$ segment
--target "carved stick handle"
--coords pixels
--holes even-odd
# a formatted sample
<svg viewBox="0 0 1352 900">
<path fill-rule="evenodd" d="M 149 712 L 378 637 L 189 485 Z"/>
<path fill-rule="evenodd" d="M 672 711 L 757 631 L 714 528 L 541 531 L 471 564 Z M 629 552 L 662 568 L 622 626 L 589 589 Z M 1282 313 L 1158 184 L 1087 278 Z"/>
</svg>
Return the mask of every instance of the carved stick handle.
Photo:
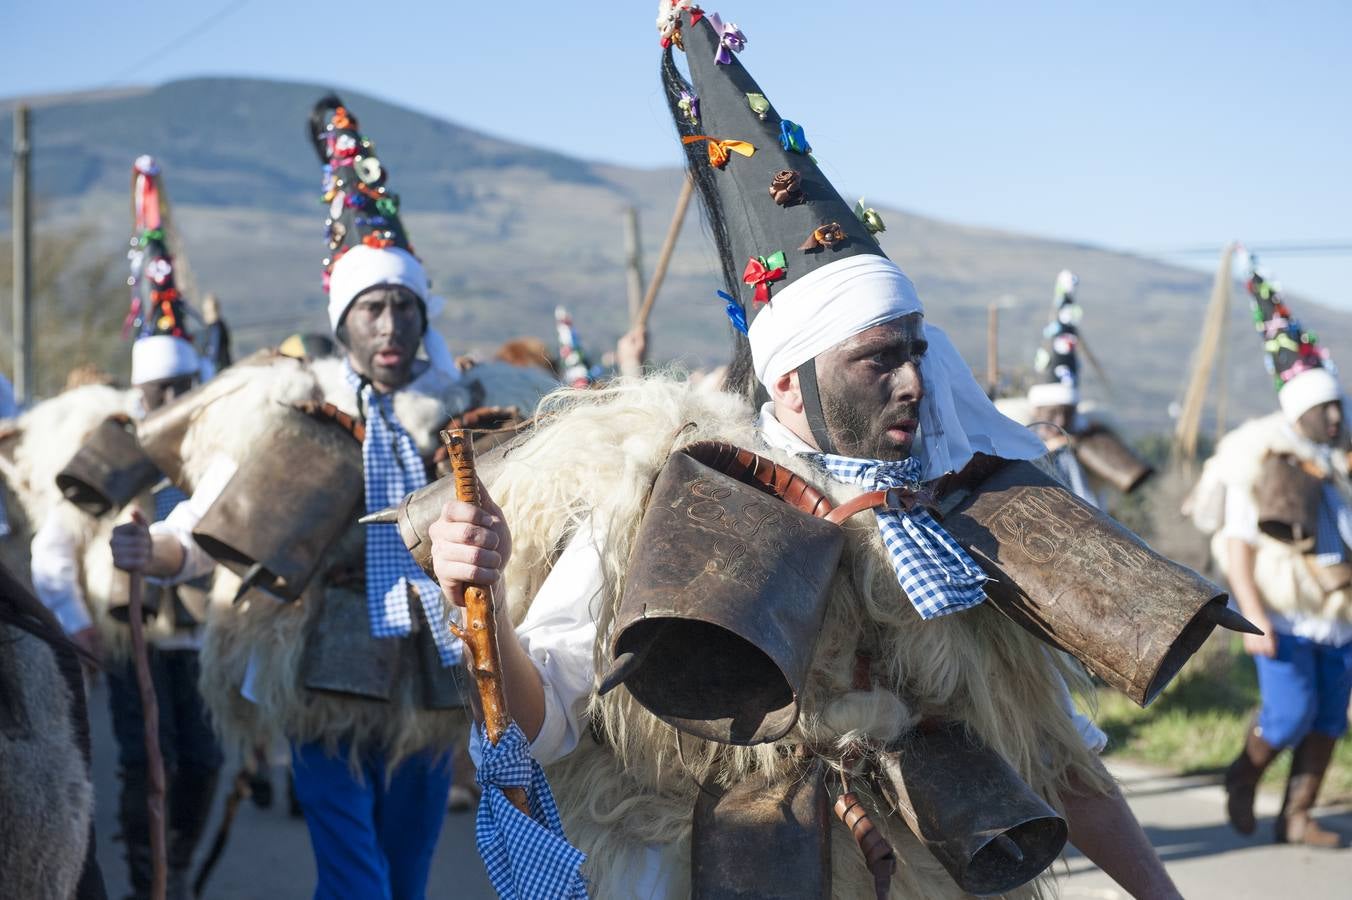
<svg viewBox="0 0 1352 900">
<path fill-rule="evenodd" d="M 494 597 L 490 587 L 466 584 L 464 588 L 465 610 L 465 627 L 455 629 L 468 650 L 489 742 L 495 746 L 512 722 L 506 699 L 497 637 Z M 465 429 L 450 429 L 439 433 L 448 452 L 458 500 L 476 505 L 481 501 L 471 433 Z M 530 816 L 525 790 L 521 788 L 504 788 L 504 793 L 517 809 Z"/>
</svg>

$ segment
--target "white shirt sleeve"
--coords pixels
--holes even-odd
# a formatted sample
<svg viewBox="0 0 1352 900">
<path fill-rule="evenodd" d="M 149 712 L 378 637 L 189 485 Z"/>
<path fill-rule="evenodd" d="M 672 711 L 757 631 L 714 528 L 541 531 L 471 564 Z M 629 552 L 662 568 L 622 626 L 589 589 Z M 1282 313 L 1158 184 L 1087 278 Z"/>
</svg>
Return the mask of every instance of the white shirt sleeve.
<svg viewBox="0 0 1352 900">
<path fill-rule="evenodd" d="M 55 615 L 66 634 L 73 634 L 86 628 L 92 624 L 79 578 L 76 539 L 65 527 L 58 516 L 50 515 L 35 534 L 31 543 L 31 576 L 35 591 L 41 602 Z"/>
<path fill-rule="evenodd" d="M 148 579 L 157 583 L 178 584 L 206 575 L 212 571 L 217 562 L 192 538 L 192 532 L 223 490 L 238 468 L 233 460 L 223 455 L 214 458 L 203 475 L 191 497 L 175 506 L 166 518 L 150 525 L 150 534 L 171 536 L 180 546 L 184 555 L 183 564 L 178 573 L 166 579 Z"/>
<path fill-rule="evenodd" d="M 1251 545 L 1257 545 L 1259 541 L 1258 514 L 1256 505 L 1247 491 L 1233 486 L 1227 486 L 1225 492 L 1225 508 L 1223 525 L 1220 533 L 1223 537 L 1239 539 Z"/>
<path fill-rule="evenodd" d="M 602 599 L 604 580 L 599 548 L 605 537 L 589 520 L 582 525 L 567 545 L 541 587 L 516 633 L 542 678 L 546 711 L 540 732 L 531 744 L 531 756 L 544 765 L 568 755 L 577 745 L 583 729 L 582 717 L 595 682 L 594 646 L 597 636 L 596 616 Z"/>
</svg>

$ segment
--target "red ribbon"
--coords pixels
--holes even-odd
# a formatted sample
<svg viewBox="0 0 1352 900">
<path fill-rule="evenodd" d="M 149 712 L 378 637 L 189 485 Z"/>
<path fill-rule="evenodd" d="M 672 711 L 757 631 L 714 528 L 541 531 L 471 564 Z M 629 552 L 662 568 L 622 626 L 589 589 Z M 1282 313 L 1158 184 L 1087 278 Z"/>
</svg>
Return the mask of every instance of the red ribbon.
<svg viewBox="0 0 1352 900">
<path fill-rule="evenodd" d="M 782 267 L 770 269 L 758 257 L 751 257 L 744 270 L 743 280 L 747 285 L 755 285 L 754 302 L 761 303 L 769 303 L 769 297 L 770 283 L 785 278 L 786 270 Z"/>
</svg>

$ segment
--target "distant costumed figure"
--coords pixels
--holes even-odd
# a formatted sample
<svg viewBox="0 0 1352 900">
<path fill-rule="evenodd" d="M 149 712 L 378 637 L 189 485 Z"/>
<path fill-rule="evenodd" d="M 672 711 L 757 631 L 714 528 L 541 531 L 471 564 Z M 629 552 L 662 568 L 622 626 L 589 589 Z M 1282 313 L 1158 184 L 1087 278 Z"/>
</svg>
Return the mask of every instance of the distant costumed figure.
<svg viewBox="0 0 1352 900">
<path fill-rule="evenodd" d="M 1066 650 L 1142 704 L 1152 699 L 1217 623 L 1244 628 L 1217 587 L 1160 557 L 1030 462 L 1046 453 L 1040 440 L 996 411 L 943 331 L 930 322 L 912 283 L 876 242 L 882 219 L 845 201 L 818 167 L 802 124 L 784 117 L 741 63 L 748 38 L 737 26 L 684 0 L 661 3 L 662 85 L 719 253 L 723 282 L 708 294 L 729 317 L 736 354 L 727 383 L 747 394 L 711 393 L 659 374 L 553 395 L 524 435 L 483 460 L 479 504 L 443 503 L 455 486 L 445 478 L 404 499 L 396 511 L 406 542 L 453 597 L 468 583 L 496 586 L 500 679 L 523 746 L 547 776 L 566 840 L 480 845 L 500 896 L 580 896 L 577 865 L 591 897 L 957 897 L 975 894 L 1039 895 L 1069 832 L 1107 809 L 1120 828 L 1103 837 L 1103 860 L 1141 896 L 1177 895 L 1096 755 L 1105 737 L 1075 709 L 1057 658 L 1036 635 Z M 527 763 L 515 783 L 544 788 Z M 548 873 L 548 890 L 531 893 L 531 876 Z M 748 399 L 754 386 L 772 397 L 759 408 Z M 689 80 L 677 68 L 675 50 L 685 51 Z"/>
<path fill-rule="evenodd" d="M 1281 290 L 1250 257 L 1248 284 L 1255 326 L 1263 341 L 1264 360 L 1277 390 L 1279 411 L 1241 424 L 1220 441 L 1189 501 L 1195 525 L 1211 536 L 1212 555 L 1224 571 L 1240 611 L 1267 634 L 1244 638 L 1257 667 L 1262 704 L 1239 755 L 1226 772 L 1227 812 L 1232 826 L 1245 835 L 1255 832 L 1254 793 L 1264 771 L 1285 748 L 1293 748 L 1291 772 L 1275 827 L 1275 840 L 1328 848 L 1341 846 L 1340 836 L 1321 827 L 1310 815 L 1338 738 L 1346 733 L 1352 684 L 1352 503 L 1344 393 L 1328 353 L 1295 317 Z"/>
<path fill-rule="evenodd" d="M 461 647 L 447 629 L 446 605 L 438 586 L 416 568 L 393 526 L 367 530 L 356 523 L 363 511 L 382 508 L 436 475 L 440 429 L 489 410 L 495 424 L 522 418 L 558 383 L 539 372 L 491 362 L 461 371 L 432 325 L 441 303 L 409 241 L 387 170 L 353 114 L 332 94 L 315 104 L 307 129 L 321 166 L 328 246 L 322 278 L 335 345 L 306 334 L 232 364 L 198 390 L 142 421 L 136 432 L 143 451 L 190 497 L 170 515 L 184 526 L 150 541 L 148 573 L 180 580 L 222 565 L 204 655 L 202 684 L 221 732 L 247 749 L 284 737 L 290 744 L 296 794 L 309 829 L 318 878 L 316 898 L 422 898 L 446 807 L 453 744 L 464 740 L 466 720 L 458 677 Z M 159 560 L 172 561 L 172 573 L 158 570 Z"/>
<path fill-rule="evenodd" d="M 1084 311 L 1075 298 L 1079 280 L 1073 272 L 1063 269 L 1056 278 L 1053 317 L 1044 330 L 1034 363 L 1035 380 L 1024 398 L 997 400 L 997 407 L 1012 418 L 1034 428 L 1045 443 L 1059 477 L 1079 497 L 1092 505 L 1102 506 L 1102 487 L 1108 484 L 1124 494 L 1137 490 L 1153 473 L 1153 467 L 1139 458 L 1106 421 L 1102 409 L 1081 409 L 1080 354 L 1083 347 L 1079 327 Z"/>
</svg>

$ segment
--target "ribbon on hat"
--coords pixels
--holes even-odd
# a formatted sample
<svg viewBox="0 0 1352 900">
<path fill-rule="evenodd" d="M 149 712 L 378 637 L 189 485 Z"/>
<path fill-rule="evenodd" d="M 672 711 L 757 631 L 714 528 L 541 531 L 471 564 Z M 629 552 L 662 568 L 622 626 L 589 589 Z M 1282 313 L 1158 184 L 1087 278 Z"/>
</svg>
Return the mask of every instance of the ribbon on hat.
<svg viewBox="0 0 1352 900">
<path fill-rule="evenodd" d="M 746 141 L 736 140 L 724 140 L 705 135 L 692 135 L 682 137 L 682 144 L 688 144 L 703 140 L 707 142 L 709 163 L 716 168 L 721 168 L 730 160 L 729 151 L 734 152 L 749 158 L 755 153 L 755 147 Z"/>
<path fill-rule="evenodd" d="M 678 108 L 687 119 L 693 124 L 697 124 L 699 119 L 699 97 L 695 94 L 685 90 L 680 91 L 680 98 L 678 102 Z"/>
<path fill-rule="evenodd" d="M 746 284 L 755 286 L 754 301 L 758 303 L 768 303 L 770 299 L 770 283 L 786 278 L 786 259 L 783 251 L 778 251 L 768 256 L 755 256 L 750 258 L 743 272 L 743 280 Z"/>
<path fill-rule="evenodd" d="M 877 234 L 885 231 L 886 227 L 880 214 L 873 207 L 865 207 L 862 196 L 855 205 L 854 210 L 856 216 L 865 226 L 870 234 Z"/>
<path fill-rule="evenodd" d="M 787 119 L 780 121 L 780 140 L 782 148 L 787 152 L 796 152 L 806 154 L 812 152 L 805 135 L 804 129 L 799 125 Z"/>
<path fill-rule="evenodd" d="M 743 308 L 734 297 L 719 289 L 716 294 L 726 302 L 725 312 L 733 326 L 743 334 L 749 334 L 749 328 Z"/>
<path fill-rule="evenodd" d="M 814 229 L 807 239 L 798 249 L 806 252 L 824 248 L 833 250 L 837 249 L 849 239 L 838 222 L 830 222 Z"/>
<path fill-rule="evenodd" d="M 747 93 L 746 97 L 750 108 L 757 116 L 761 121 L 765 120 L 770 108 L 769 100 L 762 94 L 753 92 L 754 93 Z"/>
<path fill-rule="evenodd" d="M 724 24 L 718 13 L 710 13 L 708 18 L 715 31 L 719 36 L 719 42 L 716 48 L 714 58 L 716 64 L 727 65 L 732 61 L 732 53 L 740 53 L 746 45 L 746 40 L 745 36 L 735 23 Z M 697 20 L 692 12 L 692 24 Z"/>
</svg>

